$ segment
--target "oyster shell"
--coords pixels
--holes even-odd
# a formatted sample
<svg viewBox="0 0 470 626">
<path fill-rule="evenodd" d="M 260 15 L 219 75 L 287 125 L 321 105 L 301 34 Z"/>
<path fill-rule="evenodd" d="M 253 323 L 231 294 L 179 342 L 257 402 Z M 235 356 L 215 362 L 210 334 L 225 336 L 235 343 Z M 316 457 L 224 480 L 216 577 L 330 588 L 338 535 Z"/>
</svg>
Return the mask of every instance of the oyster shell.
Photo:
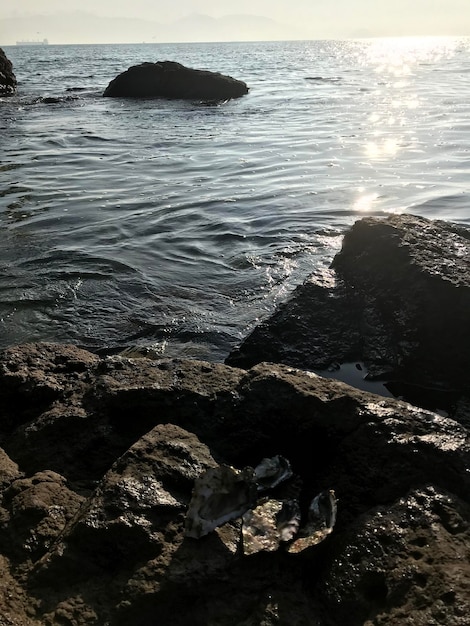
<svg viewBox="0 0 470 626">
<path fill-rule="evenodd" d="M 281 542 L 286 542 L 292 540 L 299 530 L 301 517 L 300 505 L 297 500 L 288 500 L 283 502 L 283 507 L 278 515 L 277 524 Z"/>
<path fill-rule="evenodd" d="M 227 465 L 222 465 L 215 468 L 210 468 L 196 479 L 186 517 L 185 528 L 186 537 L 200 538 L 225 523 L 242 516 L 247 510 L 256 504 L 257 492 L 253 469 L 249 467 L 239 470 Z"/>
<path fill-rule="evenodd" d="M 337 502 L 334 490 L 325 490 L 316 496 L 310 503 L 308 514 L 308 522 L 300 531 L 298 538 L 293 541 L 288 547 L 288 552 L 293 553 L 298 553 L 323 541 L 332 531 L 336 521 L 337 507 Z"/>
<path fill-rule="evenodd" d="M 242 534 L 244 555 L 250 555 L 262 551 L 272 552 L 278 549 L 281 542 L 291 540 L 298 530 L 300 519 L 300 511 L 297 501 L 284 501 L 273 499 L 268 499 L 261 502 L 253 509 L 248 510 L 243 516 Z"/>
<path fill-rule="evenodd" d="M 277 516 L 282 508 L 282 501 L 271 499 L 265 502 L 260 504 L 253 509 L 249 510 L 243 515 L 242 528 L 243 549 L 244 555 L 250 555 L 262 551 L 272 552 L 278 549 L 280 540 L 276 522 Z"/>
<path fill-rule="evenodd" d="M 263 491 L 274 488 L 286 480 L 292 477 L 293 474 L 290 463 L 286 458 L 280 455 L 269 458 L 265 458 L 258 464 L 254 470 L 255 479 L 258 487 L 258 491 Z"/>
</svg>

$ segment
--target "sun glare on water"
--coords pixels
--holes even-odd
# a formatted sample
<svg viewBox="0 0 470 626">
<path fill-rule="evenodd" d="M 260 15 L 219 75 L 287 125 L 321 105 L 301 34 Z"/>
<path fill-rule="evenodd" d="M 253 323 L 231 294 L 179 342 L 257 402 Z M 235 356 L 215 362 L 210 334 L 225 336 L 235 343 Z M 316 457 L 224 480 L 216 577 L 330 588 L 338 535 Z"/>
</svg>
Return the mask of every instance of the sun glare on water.
<svg viewBox="0 0 470 626">
<path fill-rule="evenodd" d="M 397 76 L 408 75 L 412 70 L 413 66 L 419 63 L 430 63 L 440 60 L 444 57 L 453 55 L 460 42 L 460 38 L 452 37 L 395 37 L 368 40 L 367 57 L 369 62 L 375 64 L 378 72 L 386 71 Z"/>
<path fill-rule="evenodd" d="M 419 151 L 420 147 L 415 130 L 422 114 L 423 98 L 429 97 L 419 89 L 420 82 L 415 78 L 434 64 L 453 57 L 460 42 L 459 38 L 449 37 L 402 37 L 362 40 L 358 62 L 369 68 L 370 84 L 369 110 L 365 110 L 366 122 L 364 126 L 361 157 L 374 168 L 386 163 L 393 165 L 393 161 L 399 157 L 406 158 L 406 153 Z M 354 209 L 359 212 L 373 211 L 378 197 L 377 193 L 365 188 L 358 188 L 358 195 L 354 204 Z"/>
</svg>

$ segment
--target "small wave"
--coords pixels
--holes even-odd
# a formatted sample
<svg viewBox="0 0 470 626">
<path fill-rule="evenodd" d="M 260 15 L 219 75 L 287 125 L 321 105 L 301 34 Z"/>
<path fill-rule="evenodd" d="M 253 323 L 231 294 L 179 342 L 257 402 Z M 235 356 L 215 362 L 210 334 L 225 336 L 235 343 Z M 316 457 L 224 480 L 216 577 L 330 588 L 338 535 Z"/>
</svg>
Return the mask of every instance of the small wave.
<svg viewBox="0 0 470 626">
<path fill-rule="evenodd" d="M 342 78 L 340 77 L 330 77 L 316 76 L 308 77 L 310 76 L 306 77 L 305 76 L 305 80 L 315 82 L 336 83 L 342 80 Z"/>
</svg>

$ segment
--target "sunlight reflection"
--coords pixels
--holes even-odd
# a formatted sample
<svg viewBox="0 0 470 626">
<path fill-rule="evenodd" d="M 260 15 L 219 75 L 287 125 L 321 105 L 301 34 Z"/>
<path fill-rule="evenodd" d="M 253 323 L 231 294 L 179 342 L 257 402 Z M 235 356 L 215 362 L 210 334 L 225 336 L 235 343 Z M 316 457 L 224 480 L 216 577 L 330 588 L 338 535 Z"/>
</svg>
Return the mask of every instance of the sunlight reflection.
<svg viewBox="0 0 470 626">
<path fill-rule="evenodd" d="M 454 37 L 399 37 L 395 38 L 381 38 L 370 41 L 366 52 L 368 61 L 376 65 L 376 71 L 382 74 L 385 70 L 394 76 L 407 76 L 411 73 L 413 66 L 419 63 L 434 62 L 445 56 L 452 56 L 459 43 L 459 39 Z"/>
<path fill-rule="evenodd" d="M 400 139 L 396 137 L 392 137 L 388 136 L 381 139 L 372 141 L 370 140 L 365 143 L 365 154 L 371 159 L 376 159 L 396 156 L 400 148 Z"/>
<path fill-rule="evenodd" d="M 359 212 L 370 212 L 372 209 L 375 202 L 379 197 L 379 194 L 375 193 L 369 193 L 367 194 L 360 195 L 358 199 L 354 202 L 353 206 L 353 210 Z M 362 187 L 357 190 L 362 193 L 365 190 Z"/>
<path fill-rule="evenodd" d="M 459 39 L 451 37 L 403 37 L 399 38 L 381 38 L 364 42 L 362 62 L 370 65 L 372 73 L 380 77 L 376 84 L 376 90 L 371 101 L 373 107 L 368 116 L 368 124 L 363 144 L 365 154 L 371 160 L 384 160 L 394 158 L 403 147 L 412 148 L 412 143 L 404 134 L 404 130 L 419 112 L 422 96 L 419 92 L 413 93 L 417 74 L 423 70 L 419 67 L 429 65 L 445 57 L 451 57 L 459 44 Z M 359 200 L 359 205 L 363 208 L 363 201 Z"/>
</svg>

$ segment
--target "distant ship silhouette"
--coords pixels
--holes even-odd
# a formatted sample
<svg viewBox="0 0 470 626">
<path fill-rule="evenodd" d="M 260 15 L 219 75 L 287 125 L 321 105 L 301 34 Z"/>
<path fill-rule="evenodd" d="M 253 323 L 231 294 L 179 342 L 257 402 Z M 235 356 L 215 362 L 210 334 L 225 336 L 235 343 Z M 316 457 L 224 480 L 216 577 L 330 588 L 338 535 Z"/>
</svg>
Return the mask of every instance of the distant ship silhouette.
<svg viewBox="0 0 470 626">
<path fill-rule="evenodd" d="M 20 46 L 37 45 L 48 45 L 49 43 L 47 39 L 46 38 L 42 40 L 26 40 L 18 41 L 17 40 L 16 45 Z"/>
</svg>

